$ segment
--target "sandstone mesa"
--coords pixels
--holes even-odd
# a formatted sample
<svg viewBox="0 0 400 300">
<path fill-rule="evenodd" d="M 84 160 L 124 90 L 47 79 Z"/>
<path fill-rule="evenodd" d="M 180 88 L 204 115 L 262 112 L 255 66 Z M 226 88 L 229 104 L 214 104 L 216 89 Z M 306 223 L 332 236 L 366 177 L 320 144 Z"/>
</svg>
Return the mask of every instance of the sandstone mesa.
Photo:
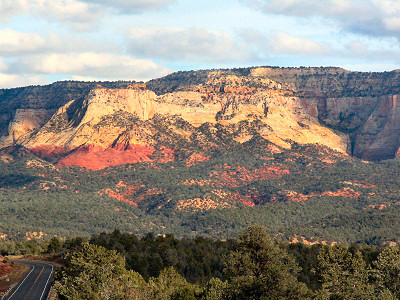
<svg viewBox="0 0 400 300">
<path fill-rule="evenodd" d="M 27 148 L 36 155 L 56 162 L 58 166 L 79 166 L 97 170 L 121 164 L 152 161 L 167 162 L 180 158 L 182 147 L 188 151 L 184 156 L 188 165 L 208 159 L 207 151 L 223 148 L 226 143 L 242 144 L 256 137 L 269 141 L 274 150 L 291 147 L 291 143 L 324 145 L 334 150 L 368 160 L 390 159 L 400 154 L 400 113 L 398 97 L 400 90 L 399 72 L 375 73 L 350 72 L 339 68 L 278 68 L 260 67 L 241 69 L 180 72 L 143 84 L 122 82 L 110 84 L 102 83 L 59 82 L 49 86 L 0 90 L 0 149 L 17 145 Z"/>
</svg>

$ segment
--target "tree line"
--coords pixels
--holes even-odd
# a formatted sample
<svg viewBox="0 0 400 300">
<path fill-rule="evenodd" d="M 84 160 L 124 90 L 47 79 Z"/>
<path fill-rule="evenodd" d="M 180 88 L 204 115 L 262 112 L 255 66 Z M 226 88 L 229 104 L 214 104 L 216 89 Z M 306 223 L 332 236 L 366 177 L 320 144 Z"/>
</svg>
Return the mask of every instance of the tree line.
<svg viewBox="0 0 400 300">
<path fill-rule="evenodd" d="M 42 251 L 62 256 L 64 266 L 57 271 L 55 286 L 59 299 L 189 299 L 255 299 L 400 299 L 400 248 L 396 246 L 381 248 L 369 246 L 320 245 L 288 244 L 277 243 L 267 232 L 265 228 L 258 226 L 251 226 L 241 233 L 237 240 L 219 241 L 202 238 L 177 240 L 171 235 L 156 237 L 150 234 L 140 238 L 132 234 L 122 233 L 117 230 L 108 234 L 104 233 L 88 239 L 78 237 L 62 241 L 55 237 L 42 245 Z M 4 243 L 0 248 L 4 253 Z"/>
</svg>

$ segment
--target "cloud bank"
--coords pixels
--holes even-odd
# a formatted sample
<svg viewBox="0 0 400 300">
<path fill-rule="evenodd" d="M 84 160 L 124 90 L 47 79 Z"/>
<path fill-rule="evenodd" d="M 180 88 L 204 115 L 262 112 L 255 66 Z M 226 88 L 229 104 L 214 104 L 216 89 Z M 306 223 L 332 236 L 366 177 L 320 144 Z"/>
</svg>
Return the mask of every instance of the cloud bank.
<svg viewBox="0 0 400 300">
<path fill-rule="evenodd" d="M 128 47 L 131 53 L 143 57 L 150 57 L 178 61 L 207 62 L 218 62 L 222 63 L 231 62 L 244 62 L 249 61 L 254 58 L 254 53 L 244 44 L 234 39 L 230 34 L 223 32 L 213 31 L 197 27 L 185 28 L 180 28 L 131 28 L 127 34 L 128 42 Z"/>
<path fill-rule="evenodd" d="M 128 79 L 145 80 L 153 78 L 155 76 L 160 76 L 168 74 L 170 70 L 155 63 L 149 60 L 136 59 L 128 56 L 109 54 L 101 54 L 94 52 L 86 52 L 82 53 L 58 54 L 36 55 L 24 58 L 18 62 L 22 73 L 49 74 L 71 74 L 75 75 L 99 77 L 109 79 Z"/>
<path fill-rule="evenodd" d="M 0 0 L 0 62 L 0 88 L 14 85 L 44 83 L 62 79 L 100 80 L 117 80 L 121 79 L 144 80 L 162 76 L 175 70 L 248 66 L 255 65 L 329 65 L 379 66 L 380 70 L 400 67 L 400 0 L 239 0 L 234 2 L 205 0 L 194 2 L 182 0 Z"/>
<path fill-rule="evenodd" d="M 123 14 L 137 14 L 149 11 L 161 9 L 167 7 L 176 0 L 81 0 L 84 2 L 98 5 L 104 7 L 110 7 L 115 9 L 119 12 Z"/>
<path fill-rule="evenodd" d="M 296 17 L 320 17 L 332 20 L 338 24 L 343 30 L 373 36 L 389 36 L 400 37 L 400 1 L 396 0 L 296 0 L 240 0 L 248 5 L 267 14 L 273 14 Z"/>
<path fill-rule="evenodd" d="M 0 22 L 7 22 L 14 16 L 27 14 L 36 16 L 45 19 L 50 22 L 62 23 L 77 31 L 88 31 L 97 29 L 103 18 L 108 14 L 138 14 L 166 7 L 175 1 L 173 0 L 83 0 L 0 0 Z"/>
</svg>

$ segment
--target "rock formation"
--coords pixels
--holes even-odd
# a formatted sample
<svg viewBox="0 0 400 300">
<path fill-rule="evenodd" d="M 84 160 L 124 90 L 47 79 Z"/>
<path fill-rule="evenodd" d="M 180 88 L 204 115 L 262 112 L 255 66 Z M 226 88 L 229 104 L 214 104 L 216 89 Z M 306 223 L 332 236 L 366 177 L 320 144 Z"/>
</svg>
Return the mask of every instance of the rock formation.
<svg viewBox="0 0 400 300">
<path fill-rule="evenodd" d="M 15 113 L 8 126 L 8 134 L 0 138 L 0 141 L 5 144 L 12 144 L 26 134 L 38 129 L 46 123 L 50 118 L 54 112 L 53 110 L 38 109 L 16 109 Z"/>
<path fill-rule="evenodd" d="M 0 147 L 21 145 L 39 156 L 57 161 L 59 166 L 77 165 L 97 169 L 120 164 L 154 160 L 166 162 L 181 158 L 190 159 L 194 154 L 206 157 L 213 151 L 249 141 L 259 136 L 280 148 L 290 148 L 293 141 L 302 144 L 312 143 L 324 145 L 336 150 L 369 160 L 393 158 L 400 153 L 400 112 L 398 108 L 400 89 L 399 72 L 381 73 L 363 73 L 351 72 L 338 68 L 273 68 L 265 67 L 214 71 L 180 72 L 143 84 L 121 82 L 117 84 L 107 83 L 56 83 L 57 90 L 54 86 L 7 90 L 0 90 Z"/>
</svg>

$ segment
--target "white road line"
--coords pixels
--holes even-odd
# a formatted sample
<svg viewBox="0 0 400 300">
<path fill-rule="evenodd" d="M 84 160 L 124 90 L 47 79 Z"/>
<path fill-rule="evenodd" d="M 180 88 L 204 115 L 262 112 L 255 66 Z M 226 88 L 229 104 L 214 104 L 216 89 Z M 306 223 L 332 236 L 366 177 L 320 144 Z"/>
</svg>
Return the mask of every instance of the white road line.
<svg viewBox="0 0 400 300">
<path fill-rule="evenodd" d="M 45 292 L 50 279 L 53 272 L 53 265 L 47 264 L 45 265 L 50 265 L 51 267 L 51 271 L 46 283 L 45 287 L 44 288 L 41 296 L 39 300 L 42 300 L 42 298 Z"/>
<path fill-rule="evenodd" d="M 32 270 L 27 274 L 23 280 L 19 285 L 12 295 L 7 299 L 11 299 L 13 296 L 18 290 L 23 283 L 26 279 L 32 272 L 35 268 L 35 267 L 34 265 L 30 265 L 32 266 Z"/>
</svg>

